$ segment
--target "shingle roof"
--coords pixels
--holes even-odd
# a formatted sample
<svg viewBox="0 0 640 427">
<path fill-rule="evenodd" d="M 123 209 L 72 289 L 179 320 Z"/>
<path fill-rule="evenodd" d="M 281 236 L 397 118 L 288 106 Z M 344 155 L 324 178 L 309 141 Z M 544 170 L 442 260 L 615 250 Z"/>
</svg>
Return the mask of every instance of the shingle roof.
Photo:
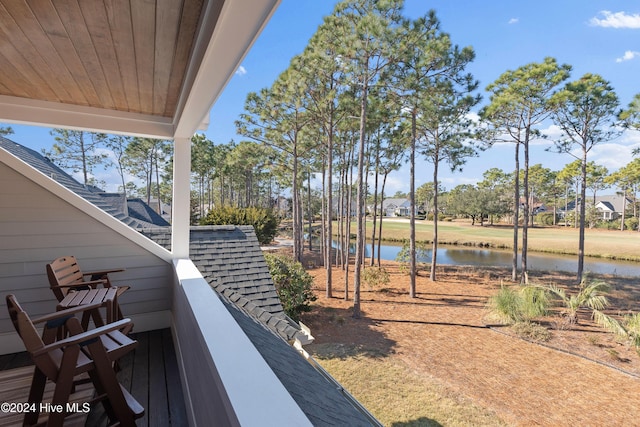
<svg viewBox="0 0 640 427">
<path fill-rule="evenodd" d="M 607 201 L 600 201 L 599 204 L 600 204 L 607 208 L 609 211 L 614 212 L 615 212 L 615 208 L 612 204 L 611 202 Z"/>
<path fill-rule="evenodd" d="M 627 197 L 625 201 L 622 195 L 613 194 L 615 195 L 604 195 L 596 197 L 596 204 L 601 203 L 606 206 L 609 210 L 613 212 L 622 213 L 624 206 L 629 206 L 632 204 L 632 200 Z"/>
<path fill-rule="evenodd" d="M 170 226 L 170 224 L 148 204 L 139 198 L 127 198 L 127 210 L 128 216 L 147 224 L 151 224 L 152 227 L 163 226 Z M 115 193 L 100 193 L 100 197 L 119 210 L 119 211 L 124 212 L 124 199 L 121 194 Z"/>
<path fill-rule="evenodd" d="M 285 342 L 262 324 L 247 315 L 231 303 L 225 302 L 229 311 L 255 346 L 270 367 L 314 426 L 348 426 L 352 427 L 377 425 L 358 409 L 356 405 L 337 383 L 329 380 L 291 346 Z"/>
<path fill-rule="evenodd" d="M 192 227 L 190 231 L 190 257 L 205 278 L 217 292 L 225 297 L 271 328 L 288 341 L 299 339 L 306 341 L 306 335 L 300 331 L 300 328 L 285 315 L 255 233 L 252 226 L 210 226 Z M 143 229 L 143 234 L 170 250 L 171 241 L 170 229 L 166 228 Z"/>
<path fill-rule="evenodd" d="M 149 227 L 165 226 L 169 224 L 159 215 L 155 216 L 141 214 L 136 215 L 144 210 L 139 207 L 134 210 L 133 214 L 125 215 L 122 206 L 122 196 L 113 197 L 113 195 L 108 193 L 104 193 L 98 188 L 94 186 L 81 184 L 62 169 L 56 165 L 49 159 L 33 150 L 14 142 L 4 137 L 0 137 L 0 148 L 17 157 L 45 175 L 53 179 L 68 189 L 121 221 L 131 227 L 137 229 Z"/>
</svg>

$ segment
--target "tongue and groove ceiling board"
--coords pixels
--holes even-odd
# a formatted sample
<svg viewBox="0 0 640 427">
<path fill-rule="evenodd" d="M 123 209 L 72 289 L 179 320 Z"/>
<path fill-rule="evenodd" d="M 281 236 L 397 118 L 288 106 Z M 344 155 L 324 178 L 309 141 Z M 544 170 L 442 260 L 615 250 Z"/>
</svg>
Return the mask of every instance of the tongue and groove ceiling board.
<svg viewBox="0 0 640 427">
<path fill-rule="evenodd" d="M 95 125 L 103 131 L 173 137 L 184 114 L 196 114 L 188 123 L 205 120 L 210 105 L 205 105 L 216 98 L 277 6 L 278 0 L 0 0 L 0 121 L 12 123 L 34 123 L 49 126 L 84 128 Z M 204 95 L 193 92 L 211 90 L 204 102 L 196 102 L 199 111 L 190 110 L 190 100 Z M 28 116 L 41 114 L 42 122 Z M 105 126 L 99 126 L 99 117 L 104 117 Z M 212 77 L 208 88 L 205 83 L 207 75 Z"/>
</svg>

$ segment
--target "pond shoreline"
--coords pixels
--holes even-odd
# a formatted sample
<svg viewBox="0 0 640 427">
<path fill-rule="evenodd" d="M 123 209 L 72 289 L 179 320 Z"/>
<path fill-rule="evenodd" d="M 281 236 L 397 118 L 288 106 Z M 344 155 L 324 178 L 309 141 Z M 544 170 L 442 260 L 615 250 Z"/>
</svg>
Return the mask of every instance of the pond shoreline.
<svg viewBox="0 0 640 427">
<path fill-rule="evenodd" d="M 470 223 L 454 221 L 454 222 L 439 222 L 439 245 L 445 245 L 504 250 L 513 250 L 512 226 L 500 225 L 471 225 Z M 607 260 L 636 262 L 640 262 L 640 245 L 637 251 L 633 250 L 626 253 L 620 253 L 615 243 L 604 244 L 600 241 L 591 243 L 590 239 L 609 234 L 616 239 L 627 239 L 640 238 L 640 234 L 636 231 L 630 231 L 587 229 L 585 256 Z M 559 247 L 551 238 L 539 238 L 531 233 L 545 232 L 549 231 L 556 234 L 551 237 L 559 237 L 569 235 L 573 238 L 572 233 L 577 233 L 577 229 L 560 226 L 546 227 L 537 226 L 529 228 L 529 243 L 528 252 L 533 253 L 539 253 L 578 256 L 578 242 L 576 234 L 575 245 Z M 409 220 L 404 218 L 385 218 L 382 223 L 389 223 L 403 228 L 393 231 L 397 234 L 408 233 Z M 382 242 L 401 244 L 408 241 L 408 237 L 386 237 L 384 225 Z M 432 228 L 433 221 L 418 220 L 415 226 Z M 432 246 L 433 240 L 428 238 L 424 239 L 417 236 L 416 243 Z M 367 234 L 367 243 L 371 242 L 370 238 L 372 222 L 368 220 L 366 224 Z M 313 234 L 318 238 L 320 237 L 319 225 L 315 225 Z M 474 236 L 480 229 L 486 236 Z M 338 238 L 337 228 L 335 224 L 333 237 Z M 455 232 L 447 231 L 446 227 L 455 227 Z M 355 234 L 351 233 L 352 241 L 356 238 Z M 597 249 L 589 249 L 590 244 Z M 446 235 L 455 234 L 451 238 Z M 427 229 L 428 234 L 432 231 Z"/>
</svg>

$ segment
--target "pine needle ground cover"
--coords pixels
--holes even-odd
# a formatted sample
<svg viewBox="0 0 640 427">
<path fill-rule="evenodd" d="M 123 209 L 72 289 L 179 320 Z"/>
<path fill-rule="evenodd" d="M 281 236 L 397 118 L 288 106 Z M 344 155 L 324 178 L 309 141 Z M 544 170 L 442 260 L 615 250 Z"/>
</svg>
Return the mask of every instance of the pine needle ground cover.
<svg viewBox="0 0 640 427">
<path fill-rule="evenodd" d="M 628 343 L 619 342 L 613 334 L 605 332 L 590 320 L 588 313 L 580 313 L 579 326 L 571 329 L 555 328 L 553 317 L 549 317 L 545 325 L 552 334 L 549 340 L 538 343 L 522 339 L 507 327 L 493 325 L 487 318 L 486 304 L 489 297 L 499 291 L 501 283 L 507 282 L 510 272 L 503 269 L 440 268 L 438 283 L 419 276 L 417 282 L 418 298 L 408 298 L 409 279 L 391 262 L 384 264 L 390 275 L 390 284 L 376 289 L 362 288 L 363 319 L 356 320 L 351 317 L 352 301 L 344 301 L 343 272 L 334 269 L 334 298 L 324 297 L 324 270 L 320 267 L 309 271 L 315 278 L 315 290 L 318 297 L 311 312 L 304 315 L 302 321 L 309 326 L 317 341 L 306 349 L 380 420 L 387 426 L 541 425 L 546 426 L 579 425 L 635 425 L 640 417 L 640 357 Z M 640 309 L 640 288 L 634 280 L 611 277 L 606 279 L 613 285 L 610 314 Z M 554 274 L 538 274 L 530 279 L 570 287 L 575 279 Z"/>
</svg>

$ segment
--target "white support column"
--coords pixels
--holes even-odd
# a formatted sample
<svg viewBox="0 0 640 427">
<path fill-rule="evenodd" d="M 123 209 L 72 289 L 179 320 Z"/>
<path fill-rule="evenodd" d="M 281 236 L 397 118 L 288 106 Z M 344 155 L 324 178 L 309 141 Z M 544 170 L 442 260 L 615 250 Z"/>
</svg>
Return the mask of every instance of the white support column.
<svg viewBox="0 0 640 427">
<path fill-rule="evenodd" d="M 190 179 L 191 157 L 191 138 L 174 138 L 173 186 L 172 211 L 172 239 L 171 246 L 174 259 L 189 258 L 190 204 Z"/>
</svg>

